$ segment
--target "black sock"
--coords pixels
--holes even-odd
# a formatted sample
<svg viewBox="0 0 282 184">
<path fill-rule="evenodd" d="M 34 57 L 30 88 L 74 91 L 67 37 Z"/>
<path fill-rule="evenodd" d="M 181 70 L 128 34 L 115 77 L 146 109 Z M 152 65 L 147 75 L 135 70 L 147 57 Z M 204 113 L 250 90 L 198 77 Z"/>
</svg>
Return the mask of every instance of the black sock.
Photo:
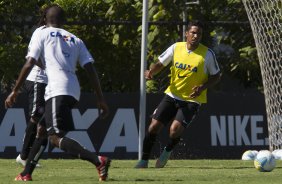
<svg viewBox="0 0 282 184">
<path fill-rule="evenodd" d="M 172 151 L 175 146 L 179 143 L 180 139 L 180 137 L 176 138 L 170 138 L 170 140 L 168 144 L 165 148 L 166 151 L 168 152 Z"/>
<path fill-rule="evenodd" d="M 26 128 L 25 133 L 24 139 L 23 142 L 24 142 L 23 145 L 21 153 L 20 152 L 21 159 L 26 160 L 30 151 L 32 145 L 35 139 L 36 135 L 37 128 L 37 124 L 35 123 L 29 122 Z"/>
<path fill-rule="evenodd" d="M 33 175 L 32 174 L 34 169 L 46 147 L 48 142 L 48 139 L 46 138 L 36 138 L 33 144 L 29 154 L 28 157 L 24 171 L 20 174 L 23 176 L 27 174 Z"/>
<path fill-rule="evenodd" d="M 156 140 L 157 135 L 155 134 L 148 134 L 150 133 L 146 134 L 146 135 L 143 142 L 143 149 L 142 160 L 147 160 L 149 159 L 152 148 Z"/>
<path fill-rule="evenodd" d="M 79 143 L 72 139 L 65 137 L 63 137 L 61 141 L 60 146 L 61 149 L 75 157 L 80 158 L 83 160 L 86 160 L 92 163 L 97 166 L 98 166 L 101 164 L 99 160 L 98 156 L 81 146 Z"/>
</svg>

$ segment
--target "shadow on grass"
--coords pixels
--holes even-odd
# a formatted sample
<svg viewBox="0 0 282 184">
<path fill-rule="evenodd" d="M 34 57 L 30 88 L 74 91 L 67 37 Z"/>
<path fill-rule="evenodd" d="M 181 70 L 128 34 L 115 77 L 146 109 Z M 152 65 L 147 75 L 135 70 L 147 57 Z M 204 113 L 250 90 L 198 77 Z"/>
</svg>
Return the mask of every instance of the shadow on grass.
<svg viewBox="0 0 282 184">
<path fill-rule="evenodd" d="M 143 179 L 139 178 L 138 178 L 130 180 L 122 180 L 112 179 L 112 178 L 106 181 L 119 182 L 131 182 L 129 181 L 136 182 L 155 182 L 162 181 L 164 180 L 156 179 L 142 178 Z M 171 179 L 168 181 L 175 182 L 173 181 L 180 182 L 184 181 L 185 180 L 177 179 Z"/>
</svg>

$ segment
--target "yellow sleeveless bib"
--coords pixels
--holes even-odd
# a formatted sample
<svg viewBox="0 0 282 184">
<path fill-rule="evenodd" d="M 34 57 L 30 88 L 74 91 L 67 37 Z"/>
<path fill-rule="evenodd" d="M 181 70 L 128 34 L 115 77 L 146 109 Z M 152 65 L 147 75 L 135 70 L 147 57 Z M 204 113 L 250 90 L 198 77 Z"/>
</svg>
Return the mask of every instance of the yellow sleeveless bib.
<svg viewBox="0 0 282 184">
<path fill-rule="evenodd" d="M 205 90 L 197 97 L 192 99 L 188 97 L 192 92 L 192 88 L 196 86 L 200 85 L 204 83 L 208 80 L 208 75 L 204 71 L 204 65 L 205 59 L 208 49 L 208 48 L 201 44 L 199 44 L 198 48 L 190 53 L 187 53 L 186 42 L 177 42 L 175 45 L 173 60 L 173 64 L 170 69 L 171 71 L 171 78 L 169 87 L 166 89 L 165 93 L 171 93 L 176 96 L 186 101 L 190 101 L 202 103 L 207 103 L 207 98 L 206 96 L 207 90 Z"/>
</svg>

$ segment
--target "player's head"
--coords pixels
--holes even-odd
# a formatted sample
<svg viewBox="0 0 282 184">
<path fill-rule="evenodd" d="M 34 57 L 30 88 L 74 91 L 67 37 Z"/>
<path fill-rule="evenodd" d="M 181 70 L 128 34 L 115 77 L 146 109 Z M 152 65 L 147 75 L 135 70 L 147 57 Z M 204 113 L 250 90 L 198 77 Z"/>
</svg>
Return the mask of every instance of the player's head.
<svg viewBox="0 0 282 184">
<path fill-rule="evenodd" d="M 193 47 L 197 47 L 201 40 L 202 36 L 203 28 L 203 24 L 199 21 L 191 21 L 187 26 L 186 35 L 187 43 L 191 45 Z"/>
<path fill-rule="evenodd" d="M 41 17 L 39 22 L 39 26 L 48 25 L 56 27 L 59 27 L 66 23 L 65 13 L 64 11 L 59 5 L 55 4 L 52 4 L 46 7 L 41 10 Z"/>
</svg>

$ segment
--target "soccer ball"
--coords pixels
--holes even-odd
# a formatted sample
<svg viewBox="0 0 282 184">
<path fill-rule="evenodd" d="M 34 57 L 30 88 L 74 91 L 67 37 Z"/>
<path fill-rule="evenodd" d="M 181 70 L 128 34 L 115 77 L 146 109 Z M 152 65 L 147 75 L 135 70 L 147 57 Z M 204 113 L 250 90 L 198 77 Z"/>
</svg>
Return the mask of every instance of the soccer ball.
<svg viewBox="0 0 282 184">
<path fill-rule="evenodd" d="M 248 150 L 244 152 L 242 156 L 242 160 L 254 160 L 256 157 L 258 153 L 258 151 L 254 150 Z"/>
<path fill-rule="evenodd" d="M 276 160 L 282 160 L 282 149 L 277 149 L 276 151 L 275 149 L 272 153 L 274 156 Z"/>
<path fill-rule="evenodd" d="M 256 157 L 254 161 L 254 165 L 256 169 L 262 172 L 269 172 L 271 171 L 275 168 L 276 162 L 274 155 L 269 151 L 267 150 L 263 150 L 259 152 Z"/>
</svg>

